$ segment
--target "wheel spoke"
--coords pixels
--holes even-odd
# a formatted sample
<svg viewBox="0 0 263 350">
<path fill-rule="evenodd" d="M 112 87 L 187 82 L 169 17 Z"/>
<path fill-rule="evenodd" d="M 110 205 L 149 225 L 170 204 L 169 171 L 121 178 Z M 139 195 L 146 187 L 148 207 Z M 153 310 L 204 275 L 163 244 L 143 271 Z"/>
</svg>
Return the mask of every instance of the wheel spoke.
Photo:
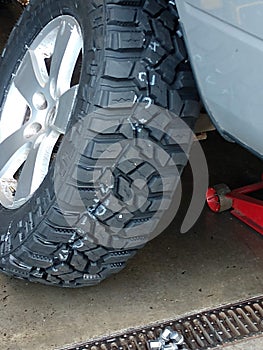
<svg viewBox="0 0 263 350">
<path fill-rule="evenodd" d="M 29 197 L 39 186 L 42 182 L 48 171 L 50 161 L 53 149 L 59 137 L 59 133 L 52 131 L 47 135 L 42 138 L 43 139 L 38 139 L 33 148 L 32 147 L 24 164 L 22 170 L 20 174 L 15 197 L 15 201 L 20 201 Z"/>
<path fill-rule="evenodd" d="M 60 97 L 57 112 L 54 120 L 52 124 L 52 127 L 60 133 L 65 134 L 69 119 L 74 105 L 75 99 L 78 89 L 78 84 L 67 91 Z"/>
<path fill-rule="evenodd" d="M 47 81 L 47 74 L 44 62 L 37 58 L 34 51 L 28 50 L 23 60 L 23 63 L 19 69 L 16 76 L 14 80 L 14 84 L 21 94 L 25 99 L 31 108 L 33 103 L 32 101 L 34 93 L 40 91 L 44 86 Z"/>
<path fill-rule="evenodd" d="M 19 177 L 19 180 L 18 185 L 16 191 L 15 200 L 20 200 L 26 198 L 30 195 L 31 191 L 34 174 L 36 159 L 38 151 L 38 149 L 31 149 L 23 167 L 23 169 Z"/>
<path fill-rule="evenodd" d="M 64 20 L 61 23 L 57 36 L 55 44 L 54 50 L 51 61 L 50 74 L 50 91 L 53 98 L 58 98 L 66 91 L 70 88 L 71 79 L 78 56 L 82 46 L 82 40 L 80 35 L 76 26 L 72 26 L 72 24 Z"/>
<path fill-rule="evenodd" d="M 23 97 L 13 84 L 9 91 L 1 116 L 0 123 L 0 144 L 9 136 L 19 129 L 23 123 L 25 119 L 26 113 L 28 117 L 30 112 L 27 108 L 27 104 Z"/>
<path fill-rule="evenodd" d="M 0 145 L 0 155 L 1 153 L 0 162 L 0 177 L 7 176 L 7 171 L 9 176 L 13 176 L 16 171 L 23 163 L 26 157 L 31 146 L 30 140 L 24 137 L 24 133 L 26 125 L 19 129 L 14 133 L 4 140 Z"/>
</svg>

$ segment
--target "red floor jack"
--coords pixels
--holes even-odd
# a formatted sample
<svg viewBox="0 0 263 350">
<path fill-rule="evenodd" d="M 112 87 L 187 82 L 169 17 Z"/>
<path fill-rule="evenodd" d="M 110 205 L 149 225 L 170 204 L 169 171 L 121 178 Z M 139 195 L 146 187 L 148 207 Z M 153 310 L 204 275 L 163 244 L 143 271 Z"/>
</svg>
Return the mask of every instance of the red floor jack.
<svg viewBox="0 0 263 350">
<path fill-rule="evenodd" d="M 263 235 L 263 200 L 257 199 L 248 195 L 263 190 L 263 176 L 262 181 L 258 183 L 239 188 L 235 190 L 231 191 L 227 185 L 223 184 L 217 185 L 208 189 L 207 192 L 206 197 L 208 205 L 212 211 L 219 213 L 220 212 L 228 210 L 232 208 L 231 213 L 236 217 L 251 227 L 258 232 Z"/>
</svg>

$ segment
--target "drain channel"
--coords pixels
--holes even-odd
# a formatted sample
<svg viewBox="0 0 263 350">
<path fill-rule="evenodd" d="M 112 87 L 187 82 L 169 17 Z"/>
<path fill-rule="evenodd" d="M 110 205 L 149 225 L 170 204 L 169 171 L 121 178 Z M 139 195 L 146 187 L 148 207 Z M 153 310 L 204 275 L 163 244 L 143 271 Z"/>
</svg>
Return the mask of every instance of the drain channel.
<svg viewBox="0 0 263 350">
<path fill-rule="evenodd" d="M 138 329 L 132 329 L 128 330 L 124 333 L 89 341 L 84 344 L 77 345 L 65 348 L 62 350 L 149 350 L 149 342 L 158 338 L 167 327 L 183 336 L 185 342 L 180 348 L 188 350 L 196 350 L 211 349 L 224 344 L 245 339 L 263 334 L 263 297 L 260 297 L 225 306 L 211 310 L 203 311 L 199 313 L 170 321 L 155 324 Z"/>
</svg>

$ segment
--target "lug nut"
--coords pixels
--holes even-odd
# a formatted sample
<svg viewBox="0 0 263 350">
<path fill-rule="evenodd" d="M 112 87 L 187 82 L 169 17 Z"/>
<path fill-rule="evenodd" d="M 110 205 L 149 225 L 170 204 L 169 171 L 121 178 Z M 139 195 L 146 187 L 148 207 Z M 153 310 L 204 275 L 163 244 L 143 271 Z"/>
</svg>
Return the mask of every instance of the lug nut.
<svg viewBox="0 0 263 350">
<path fill-rule="evenodd" d="M 179 345 L 183 344 L 184 340 L 184 337 L 180 334 L 178 332 L 174 331 L 170 336 L 170 340 L 174 342 L 178 345 Z"/>
<path fill-rule="evenodd" d="M 176 331 L 174 331 L 170 328 L 167 328 L 160 334 L 159 339 L 155 340 L 148 341 L 150 350 L 186 350 L 184 344 L 184 336 Z M 181 347 L 183 346 L 184 348 Z"/>
<path fill-rule="evenodd" d="M 27 126 L 24 132 L 24 137 L 28 139 L 38 134 L 42 128 L 42 125 L 40 123 L 34 122 L 36 123 L 33 123 Z"/>
<path fill-rule="evenodd" d="M 43 93 L 39 92 L 36 92 L 33 96 L 33 97 L 32 101 L 36 109 L 40 110 L 44 110 L 46 109 L 48 104 L 47 105 L 47 101 Z"/>
<path fill-rule="evenodd" d="M 165 345 L 163 349 L 166 350 L 178 350 L 178 346 L 174 343 L 170 343 L 166 345 Z"/>
<path fill-rule="evenodd" d="M 162 342 L 158 340 L 154 341 L 151 341 L 149 342 L 149 346 L 151 350 L 158 350 L 162 349 L 163 345 L 163 342 Z"/>
<path fill-rule="evenodd" d="M 170 335 L 171 337 L 172 331 L 168 328 L 166 328 L 161 335 L 161 336 L 160 338 L 166 342 L 168 342 L 170 339 Z"/>
</svg>

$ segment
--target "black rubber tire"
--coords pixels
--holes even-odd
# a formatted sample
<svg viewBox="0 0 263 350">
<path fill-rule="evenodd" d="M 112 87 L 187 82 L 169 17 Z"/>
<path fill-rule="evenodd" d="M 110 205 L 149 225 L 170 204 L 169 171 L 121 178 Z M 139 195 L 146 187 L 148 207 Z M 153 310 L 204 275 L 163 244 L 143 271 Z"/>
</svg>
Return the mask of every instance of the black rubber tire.
<svg viewBox="0 0 263 350">
<path fill-rule="evenodd" d="M 160 206 L 161 199 L 166 195 L 170 205 L 172 200 L 162 187 L 160 176 L 154 167 L 145 161 L 143 154 L 129 162 L 123 155 L 122 162 L 116 165 L 112 194 L 123 203 L 128 202 L 133 177 L 146 181 L 148 187 L 147 204 L 138 210 L 129 210 L 130 204 L 125 207 L 126 213 L 119 222 L 115 214 L 123 213 L 124 204 L 117 210 L 112 203 L 104 212 L 97 216 L 101 201 L 95 205 L 96 185 L 91 181 L 100 160 L 100 184 L 105 173 L 106 164 L 114 162 L 112 155 L 101 158 L 101 154 L 115 143 L 128 139 L 146 139 L 156 144 L 172 157 L 179 171 L 167 165 L 162 166 L 168 178 L 177 179 L 187 161 L 182 144 L 178 145 L 156 129 L 131 122 L 132 127 L 127 128 L 127 122 L 136 108 L 141 114 L 146 101 L 152 100 L 157 105 L 174 113 L 181 118 L 192 128 L 199 113 L 199 100 L 180 30 L 176 8 L 167 0 L 59 0 L 32 0 L 14 29 L 1 59 L 0 70 L 0 93 L 2 104 L 13 74 L 17 69 L 19 61 L 25 54 L 26 49 L 45 25 L 53 18 L 62 14 L 69 14 L 75 17 L 80 24 L 84 35 L 83 71 L 69 129 L 60 146 L 56 166 L 52 166 L 43 183 L 28 202 L 16 210 L 10 210 L 0 207 L 1 234 L 0 239 L 0 268 L 6 274 L 36 282 L 67 287 L 77 287 L 97 284 L 106 277 L 121 270 L 125 264 L 148 239 L 140 231 L 140 225 L 145 222 L 150 230 L 155 230 L 156 225 L 152 219 L 158 210 L 157 220 L 161 221 L 166 208 Z M 173 126 L 173 113 L 155 111 L 156 124 L 166 115 L 165 130 Z M 188 130 L 182 130 L 183 144 L 189 146 L 191 137 Z M 81 198 L 81 205 L 75 192 L 76 182 Z M 158 153 L 152 161 L 160 167 Z M 143 80 L 137 77 L 143 71 Z M 113 232 L 115 227 L 123 229 Z M 134 235 L 134 226 L 138 232 Z"/>
</svg>

